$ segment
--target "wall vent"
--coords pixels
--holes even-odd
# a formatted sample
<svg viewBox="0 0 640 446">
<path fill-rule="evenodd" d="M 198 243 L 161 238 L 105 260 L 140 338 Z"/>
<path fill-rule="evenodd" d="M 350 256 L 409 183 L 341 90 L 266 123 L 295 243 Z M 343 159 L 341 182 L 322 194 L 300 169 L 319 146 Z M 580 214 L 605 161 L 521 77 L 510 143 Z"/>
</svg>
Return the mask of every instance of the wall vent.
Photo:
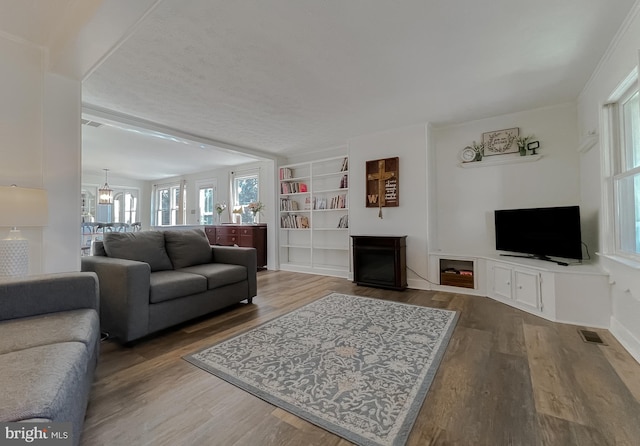
<svg viewBox="0 0 640 446">
<path fill-rule="evenodd" d="M 602 345 L 607 345 L 602 339 L 598 333 L 594 331 L 579 329 L 578 331 L 584 342 Z"/>
<path fill-rule="evenodd" d="M 81 119 L 81 121 L 82 125 L 86 125 L 97 128 L 102 126 L 104 124 L 97 122 L 84 119 Z"/>
</svg>

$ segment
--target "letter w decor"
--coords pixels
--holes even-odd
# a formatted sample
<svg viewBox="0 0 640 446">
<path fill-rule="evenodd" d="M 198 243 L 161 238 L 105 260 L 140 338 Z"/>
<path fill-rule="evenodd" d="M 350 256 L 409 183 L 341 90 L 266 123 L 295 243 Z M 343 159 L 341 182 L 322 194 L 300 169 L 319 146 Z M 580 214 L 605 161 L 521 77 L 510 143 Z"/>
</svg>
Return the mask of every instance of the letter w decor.
<svg viewBox="0 0 640 446">
<path fill-rule="evenodd" d="M 366 161 L 366 172 L 367 176 L 366 185 L 366 207 L 370 208 L 375 207 L 379 208 L 378 216 L 382 219 L 382 207 L 395 207 L 399 206 L 399 157 L 385 159 Z"/>
</svg>

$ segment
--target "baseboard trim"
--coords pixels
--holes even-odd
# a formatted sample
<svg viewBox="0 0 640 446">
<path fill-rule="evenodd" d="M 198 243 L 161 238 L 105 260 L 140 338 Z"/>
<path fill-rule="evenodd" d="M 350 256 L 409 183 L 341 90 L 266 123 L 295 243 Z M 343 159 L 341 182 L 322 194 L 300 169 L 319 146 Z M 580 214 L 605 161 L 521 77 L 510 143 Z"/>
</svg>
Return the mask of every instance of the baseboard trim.
<svg viewBox="0 0 640 446">
<path fill-rule="evenodd" d="M 425 290 L 430 290 L 432 289 L 430 285 L 427 281 L 420 279 L 407 279 L 408 288 L 412 289 Z"/>
<path fill-rule="evenodd" d="M 632 356 L 640 364 L 640 342 L 628 329 L 612 316 L 610 324 L 610 331 L 613 335 Z"/>
</svg>

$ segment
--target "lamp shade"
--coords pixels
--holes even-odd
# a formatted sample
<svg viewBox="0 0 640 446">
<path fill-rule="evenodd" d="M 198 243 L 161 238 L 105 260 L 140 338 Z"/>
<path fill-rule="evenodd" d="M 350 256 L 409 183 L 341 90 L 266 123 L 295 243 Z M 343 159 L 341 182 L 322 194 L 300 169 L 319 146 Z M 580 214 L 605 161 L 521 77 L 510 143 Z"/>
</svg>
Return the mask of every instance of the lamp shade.
<svg viewBox="0 0 640 446">
<path fill-rule="evenodd" d="M 48 216 L 47 195 L 46 191 L 42 189 L 28 188 L 13 186 L 8 187 L 0 186 L 0 227 L 32 227 L 43 226 L 47 224 Z"/>
</svg>

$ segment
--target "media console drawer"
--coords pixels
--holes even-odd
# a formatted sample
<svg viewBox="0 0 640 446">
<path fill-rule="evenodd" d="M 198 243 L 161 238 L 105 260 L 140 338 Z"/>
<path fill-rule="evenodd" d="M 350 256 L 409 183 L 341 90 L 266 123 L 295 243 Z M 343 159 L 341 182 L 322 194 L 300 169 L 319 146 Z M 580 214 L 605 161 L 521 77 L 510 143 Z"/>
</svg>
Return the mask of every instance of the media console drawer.
<svg viewBox="0 0 640 446">
<path fill-rule="evenodd" d="M 467 275 L 452 273 L 442 272 L 441 274 L 440 285 L 454 286 L 474 289 L 474 279 L 473 275 Z"/>
</svg>

